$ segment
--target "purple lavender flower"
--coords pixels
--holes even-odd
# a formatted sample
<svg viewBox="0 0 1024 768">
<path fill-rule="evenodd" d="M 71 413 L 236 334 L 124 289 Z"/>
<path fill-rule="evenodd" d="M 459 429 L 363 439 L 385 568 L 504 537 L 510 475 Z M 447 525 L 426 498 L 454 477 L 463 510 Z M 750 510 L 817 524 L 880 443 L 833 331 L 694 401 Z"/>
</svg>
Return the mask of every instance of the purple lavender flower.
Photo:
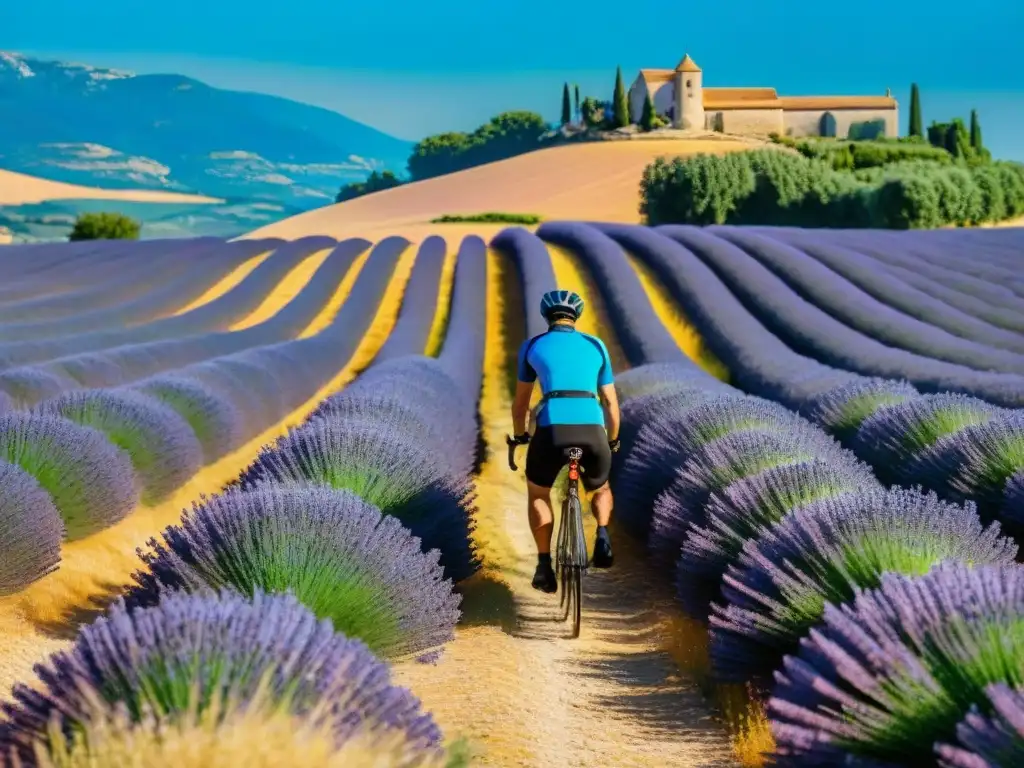
<svg viewBox="0 0 1024 768">
<path fill-rule="evenodd" d="M 854 436 L 864 421 L 882 408 L 910 400 L 919 396 L 917 390 L 906 381 L 875 378 L 863 378 L 827 390 L 810 399 L 804 409 L 809 419 L 845 443 Z"/>
<path fill-rule="evenodd" d="M 1019 526 L 1024 526 L 1024 468 L 1014 474 L 1006 483 L 1004 490 L 1001 514 L 1003 518 Z"/>
<path fill-rule="evenodd" d="M 14 403 L 11 397 L 7 393 L 0 389 L 0 415 L 14 409 Z"/>
<path fill-rule="evenodd" d="M 202 449 L 191 427 L 179 413 L 155 397 L 128 390 L 100 390 L 72 391 L 52 400 L 45 401 L 35 408 L 36 412 L 61 416 L 79 424 L 100 430 L 115 445 L 127 453 L 143 489 L 142 501 L 151 504 L 159 502 L 191 478 L 203 464 Z"/>
<path fill-rule="evenodd" d="M 148 708 L 155 716 L 171 719 L 193 708 L 202 711 L 217 691 L 244 703 L 268 676 L 272 694 L 286 710 L 302 715 L 318 702 L 332 702 L 326 715 L 340 743 L 357 734 L 399 732 L 421 747 L 439 747 L 442 735 L 429 714 L 422 713 L 419 702 L 408 690 L 391 685 L 387 665 L 375 658 L 363 643 L 335 632 L 329 620 L 319 620 L 292 595 L 267 595 L 257 591 L 250 599 L 226 590 L 218 594 L 192 595 L 178 592 L 165 595 L 157 606 L 130 611 L 119 601 L 107 615 L 82 628 L 71 650 L 54 654 L 46 664 L 37 665 L 38 690 L 19 684 L 12 691 L 13 702 L 0 704 L 7 721 L 0 726 L 0 753 L 14 750 L 31 763 L 33 741 L 45 739 L 49 718 L 57 715 L 69 731 L 86 716 L 96 693 L 113 706 L 122 705 L 135 720 Z"/>
<path fill-rule="evenodd" d="M 675 470 L 672 482 L 655 499 L 650 533 L 648 543 L 652 556 L 665 565 L 675 564 L 683 542 L 692 526 L 706 525 L 705 506 L 711 493 L 741 479 L 781 465 L 801 463 L 817 458 L 828 461 L 854 463 L 854 457 L 821 431 L 809 426 L 803 429 L 795 419 L 791 428 L 780 431 L 781 426 L 750 429 L 732 432 L 707 443 L 690 453 L 684 464 Z"/>
<path fill-rule="evenodd" d="M 262 482 L 313 484 L 349 489 L 385 513 L 396 517 L 421 539 L 423 550 L 439 549 L 446 576 L 456 581 L 467 578 L 479 567 L 471 542 L 473 508 L 471 487 L 467 478 L 452 475 L 436 457 L 436 446 L 425 444 L 385 418 L 343 422 L 327 418 L 313 421 L 290 431 L 273 445 L 263 449 L 251 466 L 244 471 L 237 482 L 242 488 L 251 488 Z"/>
<path fill-rule="evenodd" d="M 77 382 L 67 377 L 41 367 L 27 367 L 13 368 L 0 372 L 0 389 L 10 401 L 23 407 L 28 407 L 44 399 L 54 397 L 65 391 L 79 386 Z"/>
<path fill-rule="evenodd" d="M 242 414 L 229 400 L 195 379 L 174 375 L 161 375 L 134 385 L 130 388 L 152 396 L 176 410 L 188 423 L 201 444 L 205 463 L 210 464 L 239 446 L 243 441 L 244 424 Z"/>
<path fill-rule="evenodd" d="M 60 559 L 60 547 L 64 532 L 62 520 L 49 495 L 33 477 L 15 465 L 0 460 L 0 597 L 13 594 L 57 569 Z"/>
<path fill-rule="evenodd" d="M 919 396 L 880 409 L 863 420 L 851 446 L 855 453 L 875 466 L 882 481 L 893 483 L 904 479 L 903 472 L 908 462 L 942 438 L 960 431 L 968 426 L 986 423 L 1003 411 L 999 408 L 979 399 L 960 394 L 944 393 Z"/>
<path fill-rule="evenodd" d="M 0 460 L 16 465 L 33 477 L 50 496 L 64 523 L 66 538 L 74 540 L 110 526 L 125 517 L 136 505 L 138 494 L 129 457 L 97 430 L 76 424 L 57 416 L 18 412 L 12 412 L 0 417 Z"/>
<path fill-rule="evenodd" d="M 232 490 L 195 505 L 179 525 L 166 528 L 161 541 L 150 539 L 151 552 L 139 553 L 149 570 L 134 574 L 137 585 L 126 599 L 130 606 L 156 604 L 165 589 L 233 588 L 244 593 L 290 591 L 320 618 L 330 618 L 336 630 L 366 643 L 375 654 L 390 659 L 431 654 L 453 638 L 460 598 L 452 592 L 451 582 L 443 579 L 437 549 L 422 553 L 419 541 L 393 517 L 382 516 L 380 511 L 348 490 L 267 484 L 253 491 Z"/>
<path fill-rule="evenodd" d="M 778 466 L 739 480 L 711 494 L 705 507 L 706 525 L 692 527 L 684 541 L 676 572 L 678 594 L 689 615 L 702 616 L 710 612 L 710 601 L 718 596 L 722 578 L 729 566 L 737 561 L 746 543 L 759 538 L 770 526 L 786 517 L 794 509 L 819 500 L 833 498 L 845 494 L 881 488 L 868 466 L 858 462 L 831 462 L 815 460 Z"/>
<path fill-rule="evenodd" d="M 919 765 L 932 753 L 934 744 L 951 742 L 958 724 L 974 705 L 985 706 L 987 685 L 1001 682 L 1016 687 L 1024 683 L 1020 629 L 1024 615 L 1024 570 L 1018 564 L 973 566 L 948 561 L 919 578 L 893 573 L 882 576 L 880 588 L 859 593 L 851 605 L 825 607 L 824 622 L 801 641 L 799 655 L 786 657 L 768 706 L 777 748 L 769 760 L 780 766 L 851 765 L 850 758 L 899 765 Z"/>
<path fill-rule="evenodd" d="M 1011 688 L 1001 682 L 986 687 L 986 709 L 993 711 L 990 716 L 983 715 L 977 705 L 973 707 L 956 729 L 957 745 L 947 744 L 936 744 L 936 750 L 941 768 L 999 768 L 1024 765 L 1024 687 Z"/>
<path fill-rule="evenodd" d="M 947 561 L 1004 564 L 1013 562 L 1018 548 L 1012 540 L 1001 536 L 998 523 L 984 530 L 972 503 L 962 507 L 940 501 L 935 494 L 896 488 L 823 499 L 796 510 L 745 546 L 737 564 L 730 567 L 722 582 L 723 606 L 715 606 L 712 621 L 711 658 L 717 674 L 732 681 L 769 675 L 783 654 L 794 651 L 800 638 L 820 620 L 825 603 L 842 604 L 852 599 L 858 589 L 876 588 L 883 573 L 925 574 L 936 564 Z"/>
</svg>

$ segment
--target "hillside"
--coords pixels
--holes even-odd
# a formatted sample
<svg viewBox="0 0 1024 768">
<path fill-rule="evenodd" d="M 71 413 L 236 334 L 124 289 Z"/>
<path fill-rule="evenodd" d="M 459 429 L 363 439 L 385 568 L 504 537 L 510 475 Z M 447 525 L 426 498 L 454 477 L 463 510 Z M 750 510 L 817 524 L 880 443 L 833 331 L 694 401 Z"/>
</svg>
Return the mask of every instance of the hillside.
<svg viewBox="0 0 1024 768">
<path fill-rule="evenodd" d="M 59 200 L 103 200 L 126 201 L 145 203 L 159 203 L 198 204 L 223 202 L 215 198 L 175 192 L 147 189 L 105 189 L 58 182 L 0 169 L 0 206 L 17 206 Z"/>
<path fill-rule="evenodd" d="M 539 214 L 546 219 L 580 219 L 638 223 L 638 188 L 644 168 L 657 156 L 738 151 L 752 148 L 749 141 L 722 139 L 701 140 L 607 141 L 554 147 L 369 195 L 344 203 L 328 206 L 278 222 L 250 233 L 247 237 L 275 237 L 292 238 L 314 233 L 336 237 L 402 235 L 415 241 L 434 231 L 454 236 L 466 227 L 428 223 L 431 219 L 446 214 L 467 214 L 491 211 Z M 501 226 L 473 224 L 467 228 L 475 232 L 497 231 Z"/>
<path fill-rule="evenodd" d="M 180 75 L 141 75 L 75 64 L 34 59 L 0 51 L 0 114 L 19 118 L 0 121 L 0 167 L 61 181 L 92 186 L 198 192 L 220 197 L 270 200 L 307 209 L 332 199 L 343 182 L 364 178 L 372 168 L 404 169 L 411 145 L 332 111 L 268 95 L 222 90 Z"/>
</svg>

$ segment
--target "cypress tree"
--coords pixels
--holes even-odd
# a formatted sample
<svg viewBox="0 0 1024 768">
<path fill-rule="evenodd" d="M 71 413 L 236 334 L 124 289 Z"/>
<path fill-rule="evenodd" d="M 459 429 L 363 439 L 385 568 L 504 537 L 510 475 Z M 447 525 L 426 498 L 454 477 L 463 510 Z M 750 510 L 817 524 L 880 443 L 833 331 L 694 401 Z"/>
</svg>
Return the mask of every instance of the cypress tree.
<svg viewBox="0 0 1024 768">
<path fill-rule="evenodd" d="M 563 87 L 561 120 L 561 124 L 564 126 L 570 123 L 572 119 L 571 110 L 571 105 L 569 87 L 568 83 L 566 82 Z"/>
<path fill-rule="evenodd" d="M 970 145 L 973 150 L 980 155 L 984 149 L 980 124 L 976 109 L 972 109 L 970 117 Z"/>
<path fill-rule="evenodd" d="M 645 96 L 642 114 L 639 123 L 642 130 L 649 131 L 653 129 L 654 125 L 654 118 L 655 114 L 653 102 L 649 90 Z"/>
<path fill-rule="evenodd" d="M 630 108 L 622 78 L 621 67 L 618 67 L 616 77 L 613 100 L 613 127 L 627 127 L 630 123 Z"/>
<path fill-rule="evenodd" d="M 579 85 L 575 83 L 574 88 L 575 119 L 578 124 L 581 120 L 580 91 Z"/>
<path fill-rule="evenodd" d="M 911 86 L 909 122 L 909 136 L 923 137 L 921 108 L 918 84 L 914 83 Z"/>
</svg>

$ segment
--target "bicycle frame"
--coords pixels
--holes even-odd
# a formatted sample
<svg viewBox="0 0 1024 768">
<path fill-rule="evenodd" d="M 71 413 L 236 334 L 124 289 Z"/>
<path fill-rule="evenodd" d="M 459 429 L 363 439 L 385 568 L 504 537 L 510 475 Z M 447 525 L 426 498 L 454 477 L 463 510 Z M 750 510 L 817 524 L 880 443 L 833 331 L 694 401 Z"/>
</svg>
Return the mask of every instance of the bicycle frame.
<svg viewBox="0 0 1024 768">
<path fill-rule="evenodd" d="M 572 637 L 577 638 L 580 633 L 582 598 L 582 577 L 587 570 L 589 561 L 582 515 L 582 503 L 579 492 L 580 478 L 580 461 L 584 452 L 578 446 L 565 449 L 568 465 L 568 478 L 566 496 L 562 504 L 555 563 L 562 589 L 560 607 L 563 611 L 562 620 L 566 622 L 572 615 L 573 623 Z M 511 436 L 507 436 L 509 466 L 514 471 L 518 470 L 514 453 L 519 444 Z"/>
</svg>

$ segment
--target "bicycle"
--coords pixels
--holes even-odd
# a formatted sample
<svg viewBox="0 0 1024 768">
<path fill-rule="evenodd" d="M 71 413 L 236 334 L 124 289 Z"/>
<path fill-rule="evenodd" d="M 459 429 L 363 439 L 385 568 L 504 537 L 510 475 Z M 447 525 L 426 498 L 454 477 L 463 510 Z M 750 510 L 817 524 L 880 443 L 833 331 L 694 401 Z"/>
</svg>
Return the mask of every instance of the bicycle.
<svg viewBox="0 0 1024 768">
<path fill-rule="evenodd" d="M 580 633 L 582 600 L 582 579 L 588 568 L 589 558 L 583 522 L 582 505 L 579 494 L 579 462 L 584 452 L 577 447 L 570 447 L 563 450 L 568 464 L 568 479 L 566 496 L 562 503 L 558 538 L 556 546 L 556 568 L 561 586 L 560 608 L 564 610 L 561 621 L 568 621 L 571 613 L 573 623 L 572 638 L 578 638 Z M 509 468 L 513 471 L 518 470 L 515 460 L 515 450 L 520 444 L 510 436 L 506 436 Z"/>
</svg>

